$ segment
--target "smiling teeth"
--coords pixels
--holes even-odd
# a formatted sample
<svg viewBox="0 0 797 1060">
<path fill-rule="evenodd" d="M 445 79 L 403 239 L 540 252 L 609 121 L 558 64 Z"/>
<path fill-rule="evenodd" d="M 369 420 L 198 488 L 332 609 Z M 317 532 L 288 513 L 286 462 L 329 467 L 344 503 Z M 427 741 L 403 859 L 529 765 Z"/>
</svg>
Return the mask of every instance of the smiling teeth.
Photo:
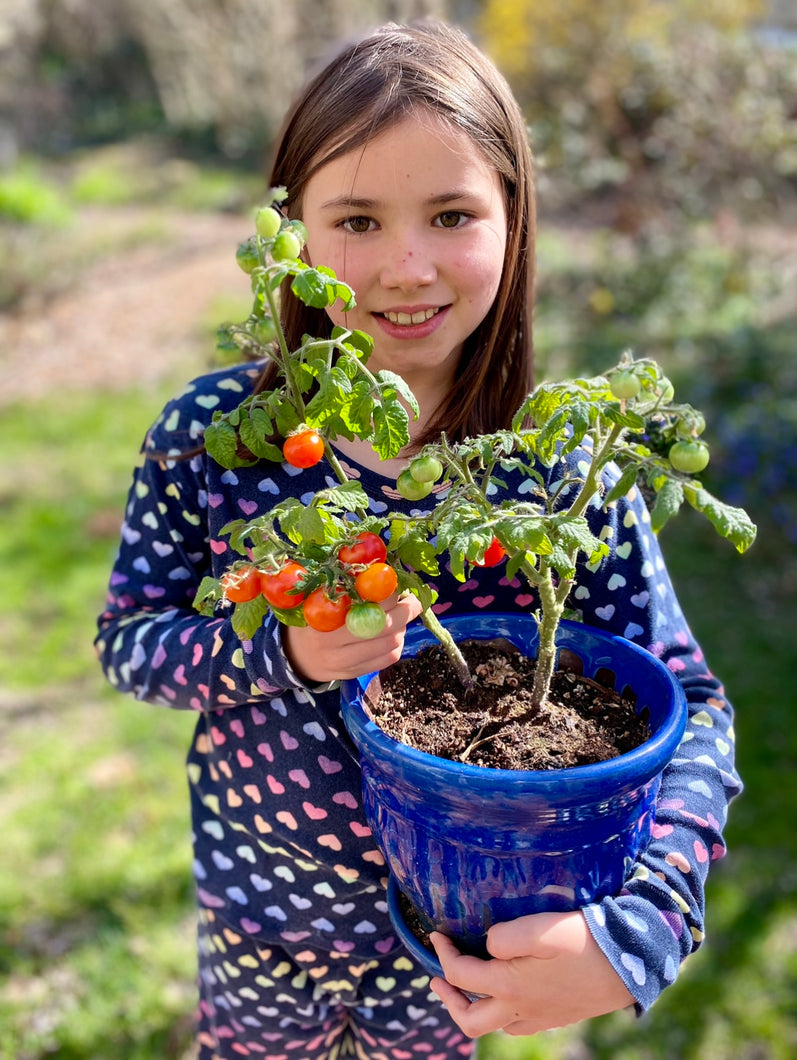
<svg viewBox="0 0 797 1060">
<path fill-rule="evenodd" d="M 407 326 L 420 324 L 431 318 L 440 311 L 436 308 L 429 309 L 410 314 L 401 312 L 397 313 L 393 312 L 385 312 L 384 315 L 389 321 L 397 325 Z"/>
</svg>

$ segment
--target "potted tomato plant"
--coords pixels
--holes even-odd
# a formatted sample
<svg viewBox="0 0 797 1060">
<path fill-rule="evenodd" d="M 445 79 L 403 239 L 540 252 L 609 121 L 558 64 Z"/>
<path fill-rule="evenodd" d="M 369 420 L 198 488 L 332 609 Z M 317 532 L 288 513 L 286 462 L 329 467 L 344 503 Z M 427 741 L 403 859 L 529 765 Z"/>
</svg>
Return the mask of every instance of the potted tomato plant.
<svg viewBox="0 0 797 1060">
<path fill-rule="evenodd" d="M 670 670 L 650 653 L 626 640 L 566 620 L 566 607 L 578 587 L 578 571 L 599 565 L 610 547 L 592 528 L 595 513 L 620 503 L 632 488 L 646 490 L 655 533 L 688 501 L 742 552 L 752 543 L 756 530 L 744 512 L 716 500 L 695 477 L 707 461 L 703 416 L 689 405 L 675 403 L 672 386 L 654 362 L 625 355 L 606 376 L 539 385 L 518 410 L 510 429 L 453 443 L 444 436 L 414 456 L 396 480 L 397 494 L 416 502 L 437 491 L 430 511 L 372 513 L 360 483 L 348 478 L 330 443 L 340 436 L 368 441 L 384 459 L 397 455 L 408 443 L 408 417 L 418 406 L 398 376 L 368 371 L 369 336 L 336 328 L 327 340 L 307 338 L 297 350 L 289 350 L 278 321 L 278 288 L 320 307 L 355 297 L 327 268 L 310 268 L 297 258 L 304 233 L 269 204 L 257 216 L 257 232 L 238 255 L 256 294 L 253 313 L 246 323 L 226 330 L 228 342 L 250 345 L 276 361 L 275 386 L 215 418 L 204 438 L 210 455 L 229 468 L 267 458 L 306 468 L 326 458 L 334 475 L 328 487 L 309 496 L 284 499 L 264 515 L 227 524 L 231 547 L 241 555 L 220 580 L 205 579 L 196 598 L 201 610 L 232 606 L 233 625 L 243 638 L 251 637 L 269 608 L 282 621 L 330 631 L 345 623 L 355 636 L 374 636 L 385 624 L 380 602 L 395 592 L 414 592 L 423 604 L 422 627 L 406 636 L 409 657 L 441 644 L 465 698 L 477 683 L 460 643 L 501 637 L 535 662 L 526 719 L 533 725 L 550 696 L 552 679 L 563 654 L 590 684 L 607 683 L 648 723 L 644 741 L 610 760 L 562 769 L 493 769 L 428 753 L 384 732 L 373 718 L 384 675 L 368 674 L 342 687 L 342 717 L 361 755 L 366 815 L 391 872 L 390 907 L 397 929 L 411 947 L 418 945 L 406 922 L 407 900 L 424 928 L 444 930 L 478 953 L 489 924 L 544 909 L 571 909 L 619 890 L 630 863 L 650 837 L 660 774 L 682 738 L 686 716 L 684 693 Z M 473 567 L 505 564 L 505 578 L 525 581 L 535 613 L 469 615 L 448 621 L 435 615 L 433 582 L 443 562 L 463 582 Z M 438 972 L 435 962 L 421 945 L 419 957 Z M 260 341 L 266 326 L 276 337 L 270 345 Z"/>
</svg>

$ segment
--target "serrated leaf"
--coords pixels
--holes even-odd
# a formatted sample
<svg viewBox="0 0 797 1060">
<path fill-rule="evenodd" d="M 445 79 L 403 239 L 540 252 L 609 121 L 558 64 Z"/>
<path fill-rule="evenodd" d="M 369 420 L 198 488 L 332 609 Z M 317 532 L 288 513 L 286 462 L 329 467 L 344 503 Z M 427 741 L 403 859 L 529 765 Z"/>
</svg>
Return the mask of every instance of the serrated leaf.
<svg viewBox="0 0 797 1060">
<path fill-rule="evenodd" d="M 651 512 L 651 529 L 657 534 L 666 524 L 669 520 L 677 514 L 684 500 L 684 491 L 683 486 L 680 482 L 668 477 L 657 491 L 655 503 Z"/>
<path fill-rule="evenodd" d="M 360 510 L 368 510 L 368 498 L 360 482 L 355 480 L 348 481 L 328 488 L 322 492 L 326 503 L 333 505 L 346 512 L 354 513 Z"/>
<path fill-rule="evenodd" d="M 268 605 L 261 595 L 250 601 L 235 604 L 231 619 L 233 630 L 242 640 L 251 640 L 259 629 L 268 610 Z"/>
<path fill-rule="evenodd" d="M 291 291 L 301 302 L 310 307 L 322 309 L 326 308 L 331 304 L 328 289 L 328 280 L 316 269 L 309 267 L 303 269 L 295 276 L 291 286 Z"/>
<path fill-rule="evenodd" d="M 239 430 L 240 438 L 243 443 L 256 457 L 276 462 L 280 462 L 284 459 L 281 448 L 264 438 L 263 433 L 257 427 L 254 415 L 243 417 Z M 271 423 L 266 416 L 267 422 Z"/>
<path fill-rule="evenodd" d="M 342 421 L 348 429 L 361 438 L 366 438 L 370 436 L 373 428 L 372 417 L 375 404 L 370 384 L 363 380 L 354 384 L 348 402 L 340 409 L 340 416 Z"/>
<path fill-rule="evenodd" d="M 204 432 L 204 440 L 206 451 L 219 465 L 229 470 L 241 466 L 242 462 L 238 455 L 238 436 L 234 427 L 225 420 L 220 420 L 207 425 Z"/>
<path fill-rule="evenodd" d="M 744 510 L 721 501 L 703 488 L 694 490 L 686 487 L 686 496 L 689 503 L 694 509 L 704 514 L 720 535 L 730 541 L 740 553 L 744 553 L 753 543 L 757 535 L 757 528 Z"/>
<path fill-rule="evenodd" d="M 374 431 L 371 443 L 373 449 L 377 452 L 381 459 L 386 460 L 395 457 L 409 442 L 409 418 L 406 411 L 397 400 L 375 405 L 372 412 L 372 419 Z"/>
<path fill-rule="evenodd" d="M 381 385 L 388 384 L 382 387 L 386 396 L 392 396 L 391 391 L 401 396 L 408 405 L 416 418 L 420 412 L 418 403 L 412 391 L 402 377 L 388 370 L 382 369 L 376 376 Z M 387 399 L 383 396 L 383 402 Z"/>
<path fill-rule="evenodd" d="M 323 544 L 325 538 L 324 521 L 316 508 L 311 506 L 302 507 L 298 521 L 294 524 L 301 541 Z"/>
</svg>

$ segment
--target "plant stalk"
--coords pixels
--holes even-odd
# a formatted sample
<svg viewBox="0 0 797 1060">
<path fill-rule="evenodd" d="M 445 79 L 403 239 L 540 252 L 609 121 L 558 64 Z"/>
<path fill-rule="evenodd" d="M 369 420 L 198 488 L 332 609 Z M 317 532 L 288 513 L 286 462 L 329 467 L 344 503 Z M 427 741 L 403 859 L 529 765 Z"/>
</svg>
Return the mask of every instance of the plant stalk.
<svg viewBox="0 0 797 1060">
<path fill-rule="evenodd" d="M 461 683 L 467 689 L 472 688 L 473 680 L 465 659 L 453 638 L 441 623 L 430 607 L 424 609 L 421 614 L 421 620 L 426 627 L 436 638 L 440 643 L 452 664 Z"/>
</svg>

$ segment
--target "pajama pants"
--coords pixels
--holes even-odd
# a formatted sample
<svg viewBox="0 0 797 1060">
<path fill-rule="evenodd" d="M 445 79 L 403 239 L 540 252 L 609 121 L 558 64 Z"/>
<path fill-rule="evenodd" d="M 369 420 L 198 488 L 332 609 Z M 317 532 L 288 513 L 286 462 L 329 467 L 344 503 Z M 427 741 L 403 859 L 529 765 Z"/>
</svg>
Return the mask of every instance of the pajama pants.
<svg viewBox="0 0 797 1060">
<path fill-rule="evenodd" d="M 210 909 L 199 908 L 199 1005 L 198 1026 L 199 1060 L 232 1060 L 247 1056 L 267 1060 L 333 1060 L 350 1057 L 360 1060 L 462 1060 L 473 1055 L 474 1042 L 461 1033 L 437 998 L 428 989 L 429 975 L 402 950 L 385 958 L 358 961 L 339 954 L 305 948 L 290 952 L 282 947 L 258 943 L 236 932 Z"/>
</svg>

